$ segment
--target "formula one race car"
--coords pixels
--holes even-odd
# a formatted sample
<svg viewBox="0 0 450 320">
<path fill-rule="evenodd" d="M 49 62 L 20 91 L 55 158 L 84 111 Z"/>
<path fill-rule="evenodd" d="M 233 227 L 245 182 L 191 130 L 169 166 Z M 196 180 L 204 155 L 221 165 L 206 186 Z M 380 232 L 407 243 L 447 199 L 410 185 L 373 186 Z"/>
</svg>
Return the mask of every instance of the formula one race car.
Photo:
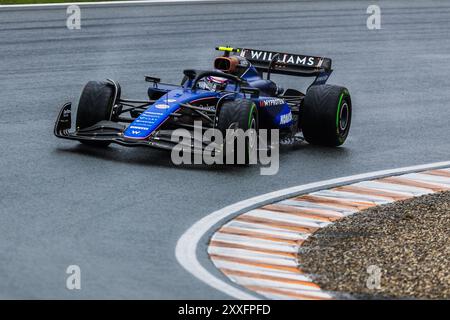
<svg viewBox="0 0 450 320">
<path fill-rule="evenodd" d="M 329 146 L 338 146 L 344 143 L 348 135 L 351 121 L 352 109 L 350 94 L 345 87 L 325 84 L 331 73 L 331 59 L 328 58 L 242 48 L 218 47 L 224 53 L 215 59 L 213 71 L 185 70 L 181 85 L 165 84 L 161 83 L 159 78 L 146 76 L 145 80 L 151 84 L 148 90 L 149 100 L 140 100 L 121 99 L 121 89 L 117 82 L 110 80 L 103 82 L 89 81 L 83 90 L 77 110 L 75 131 L 68 131 L 71 127 L 71 104 L 67 103 L 62 108 L 55 124 L 54 133 L 59 138 L 77 140 L 85 144 L 101 147 L 114 143 L 126 146 L 144 146 L 172 150 L 175 144 L 170 134 L 177 128 L 184 128 L 192 131 L 200 120 L 203 130 L 214 128 L 224 132 L 230 128 L 246 130 L 279 129 L 280 140 L 302 135 L 308 143 Z M 271 80 L 271 74 L 280 74 L 303 77 L 312 77 L 313 81 L 305 94 L 295 89 L 283 89 Z"/>
</svg>

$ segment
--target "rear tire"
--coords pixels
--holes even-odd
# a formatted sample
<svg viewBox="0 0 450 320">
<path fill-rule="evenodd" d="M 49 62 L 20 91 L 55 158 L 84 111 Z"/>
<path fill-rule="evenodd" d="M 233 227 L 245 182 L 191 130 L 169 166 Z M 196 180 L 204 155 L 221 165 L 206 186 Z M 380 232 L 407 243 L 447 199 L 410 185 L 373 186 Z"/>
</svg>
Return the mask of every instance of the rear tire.
<svg viewBox="0 0 450 320">
<path fill-rule="evenodd" d="M 76 123 L 76 129 L 78 130 L 87 128 L 103 120 L 111 120 L 112 115 L 112 111 L 115 95 L 114 88 L 109 82 L 91 81 L 86 84 L 83 90 L 80 99 L 77 112 Z M 107 147 L 111 142 L 80 140 L 81 143 L 92 146 L 101 147 Z"/>
<path fill-rule="evenodd" d="M 249 164 L 252 153 L 256 151 L 257 145 L 258 118 L 256 105 L 250 100 L 242 99 L 224 102 L 219 111 L 219 115 L 217 127 L 222 133 L 224 138 L 223 158 L 225 164 L 226 155 L 232 151 L 226 149 L 226 135 L 227 129 L 241 129 L 245 132 L 250 129 L 254 129 L 254 134 L 250 137 L 245 137 L 245 158 L 244 163 L 239 164 Z M 234 152 L 234 163 L 237 164 L 238 154 Z M 235 151 L 238 149 L 234 148 Z M 236 147 L 235 142 L 234 145 Z"/>
<path fill-rule="evenodd" d="M 347 89 L 341 86 L 329 85 L 314 85 L 307 91 L 302 108 L 300 123 L 303 133 L 305 139 L 308 143 L 313 144 L 333 147 L 342 145 L 345 141 L 348 135 L 351 123 L 352 109 L 351 98 Z"/>
</svg>

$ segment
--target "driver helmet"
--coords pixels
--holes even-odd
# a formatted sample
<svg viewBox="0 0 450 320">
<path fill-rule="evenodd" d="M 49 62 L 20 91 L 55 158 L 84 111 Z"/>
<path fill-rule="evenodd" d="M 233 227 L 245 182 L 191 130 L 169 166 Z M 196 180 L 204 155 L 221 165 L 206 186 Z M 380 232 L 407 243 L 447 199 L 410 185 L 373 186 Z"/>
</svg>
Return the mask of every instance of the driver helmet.
<svg viewBox="0 0 450 320">
<path fill-rule="evenodd" d="M 228 83 L 228 80 L 224 78 L 215 76 L 209 76 L 205 78 L 205 83 L 210 91 L 220 91 L 225 89 Z"/>
</svg>

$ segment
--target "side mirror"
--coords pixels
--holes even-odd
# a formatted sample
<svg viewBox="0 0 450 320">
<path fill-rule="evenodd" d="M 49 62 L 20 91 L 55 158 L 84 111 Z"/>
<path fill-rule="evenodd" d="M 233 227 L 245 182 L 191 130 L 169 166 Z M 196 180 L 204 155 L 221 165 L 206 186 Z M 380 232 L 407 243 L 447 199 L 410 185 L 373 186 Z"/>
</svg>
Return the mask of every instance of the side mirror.
<svg viewBox="0 0 450 320">
<path fill-rule="evenodd" d="M 195 70 L 191 69 L 187 69 L 183 71 L 183 73 L 189 80 L 193 80 L 196 76 L 197 74 Z"/>
<path fill-rule="evenodd" d="M 159 82 L 160 84 L 161 79 L 160 81 L 160 78 L 153 77 L 149 76 L 145 76 L 145 81 L 148 82 L 152 82 L 154 85 L 155 88 Z"/>
</svg>

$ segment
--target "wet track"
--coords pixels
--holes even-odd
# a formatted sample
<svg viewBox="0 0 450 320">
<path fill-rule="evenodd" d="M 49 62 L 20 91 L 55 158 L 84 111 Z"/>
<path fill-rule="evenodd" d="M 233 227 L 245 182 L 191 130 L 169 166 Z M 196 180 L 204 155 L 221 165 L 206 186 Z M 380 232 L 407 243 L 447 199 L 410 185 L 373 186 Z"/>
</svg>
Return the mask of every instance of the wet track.
<svg viewBox="0 0 450 320">
<path fill-rule="evenodd" d="M 176 263 L 174 248 L 179 236 L 193 223 L 213 210 L 258 194 L 309 182 L 369 171 L 450 159 L 450 3 L 446 1 L 407 1 L 379 2 L 382 9 L 382 30 L 370 31 L 366 28 L 366 1 L 302 2 L 248 2 L 242 3 L 163 5 L 133 5 L 82 7 L 82 30 L 67 30 L 65 7 L 16 10 L 0 8 L 0 147 L 0 298 L 228 298 L 194 278 Z M 165 81 L 179 82 L 183 68 L 206 68 L 210 66 L 218 43 L 333 57 L 334 73 L 328 82 L 347 86 L 352 94 L 354 117 L 349 138 L 343 148 L 332 149 L 304 146 L 283 150 L 280 156 L 280 172 L 275 176 L 259 176 L 259 168 L 174 167 L 168 154 L 160 151 L 136 149 L 113 146 L 105 150 L 96 150 L 53 137 L 52 129 L 60 105 L 68 100 L 76 101 L 84 83 L 92 79 L 114 78 L 121 83 L 124 97 L 145 98 L 147 84 L 142 80 L 145 73 L 159 76 Z M 74 292 L 65 288 L 65 268 L 71 264 L 80 265 L 82 272 L 82 290 Z M 284 78 L 285 87 L 302 87 L 302 82 L 295 78 Z"/>
</svg>

